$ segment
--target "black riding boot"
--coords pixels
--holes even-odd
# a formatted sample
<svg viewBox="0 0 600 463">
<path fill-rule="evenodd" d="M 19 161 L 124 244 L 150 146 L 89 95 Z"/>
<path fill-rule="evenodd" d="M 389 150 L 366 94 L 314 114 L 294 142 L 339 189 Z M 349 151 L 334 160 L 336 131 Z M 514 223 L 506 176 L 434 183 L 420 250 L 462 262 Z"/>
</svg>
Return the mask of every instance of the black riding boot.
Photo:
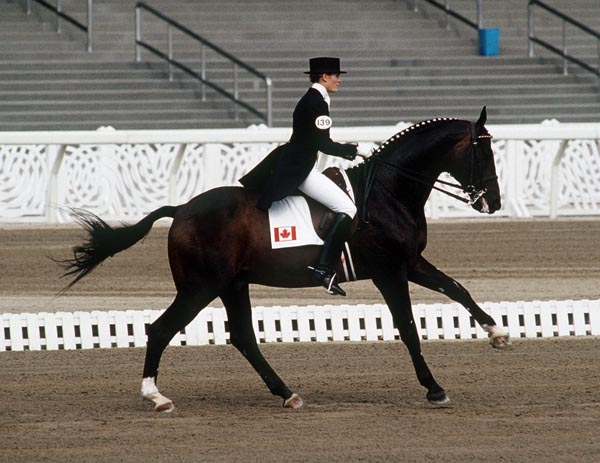
<svg viewBox="0 0 600 463">
<path fill-rule="evenodd" d="M 319 263 L 316 268 L 312 268 L 314 272 L 314 278 L 326 289 L 329 294 L 346 296 L 345 292 L 337 283 L 337 277 L 335 271 L 339 259 L 341 255 L 343 244 L 350 238 L 352 225 L 352 218 L 343 213 L 336 213 L 333 224 L 324 242 Z"/>
</svg>

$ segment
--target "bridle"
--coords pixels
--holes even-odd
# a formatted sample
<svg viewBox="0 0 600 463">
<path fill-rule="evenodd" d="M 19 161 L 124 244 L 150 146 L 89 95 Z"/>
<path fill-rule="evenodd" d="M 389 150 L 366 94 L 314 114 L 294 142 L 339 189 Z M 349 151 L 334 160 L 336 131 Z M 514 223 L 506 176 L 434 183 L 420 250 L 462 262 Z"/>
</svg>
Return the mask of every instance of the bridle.
<svg viewBox="0 0 600 463">
<path fill-rule="evenodd" d="M 470 147 L 471 152 L 470 161 L 470 177 L 469 182 L 463 190 L 465 193 L 469 195 L 469 200 L 465 202 L 470 206 L 477 202 L 487 191 L 484 185 L 488 180 L 497 180 L 497 175 L 483 176 L 483 171 L 479 161 L 480 157 L 480 152 L 479 139 L 490 139 L 494 138 L 489 134 L 476 135 L 475 124 L 471 122 L 470 127 L 471 144 Z M 475 175 L 477 175 L 479 189 L 476 188 L 475 183 Z"/>
<path fill-rule="evenodd" d="M 492 139 L 492 136 L 488 134 L 476 135 L 475 123 L 470 122 L 470 134 L 471 138 L 469 150 L 471 154 L 470 159 L 470 172 L 469 183 L 464 187 L 459 184 L 445 181 L 438 178 L 429 176 L 394 164 L 374 156 L 364 156 L 358 155 L 371 162 L 381 164 L 394 169 L 399 172 L 402 176 L 421 184 L 441 192 L 458 200 L 470 206 L 476 203 L 488 190 L 483 185 L 490 180 L 496 180 L 498 176 L 494 175 L 484 177 L 479 161 L 480 154 L 479 139 Z M 365 203 L 375 178 L 373 164 L 371 168 L 367 169 L 365 184 Z M 437 183 L 462 190 L 469 197 L 466 198 L 434 185 Z M 477 180 L 478 185 L 474 186 Z"/>
</svg>

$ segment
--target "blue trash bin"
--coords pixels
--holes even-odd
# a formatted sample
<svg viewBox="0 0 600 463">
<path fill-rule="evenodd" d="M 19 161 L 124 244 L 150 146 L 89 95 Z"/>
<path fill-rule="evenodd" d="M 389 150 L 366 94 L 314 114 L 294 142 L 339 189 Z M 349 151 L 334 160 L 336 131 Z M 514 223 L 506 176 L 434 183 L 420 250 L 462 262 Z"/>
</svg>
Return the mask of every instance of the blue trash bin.
<svg viewBox="0 0 600 463">
<path fill-rule="evenodd" d="M 500 30 L 496 28 L 492 29 L 479 29 L 479 40 L 480 56 L 497 56 L 499 53 L 499 40 Z"/>
</svg>

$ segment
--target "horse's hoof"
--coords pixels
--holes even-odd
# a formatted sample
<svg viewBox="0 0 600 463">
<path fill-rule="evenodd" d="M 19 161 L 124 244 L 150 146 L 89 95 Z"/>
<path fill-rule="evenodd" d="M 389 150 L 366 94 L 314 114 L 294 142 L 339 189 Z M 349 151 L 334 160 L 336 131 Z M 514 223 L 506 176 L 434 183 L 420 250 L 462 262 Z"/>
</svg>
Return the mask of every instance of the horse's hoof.
<svg viewBox="0 0 600 463">
<path fill-rule="evenodd" d="M 155 405 L 154 410 L 160 412 L 170 412 L 175 408 L 171 400 L 161 394 L 160 393 L 156 385 L 155 377 L 147 377 L 142 379 L 141 393 L 142 397 L 147 400 L 152 401 Z"/>
<path fill-rule="evenodd" d="M 510 335 L 503 329 L 496 326 L 481 325 L 484 330 L 488 333 L 489 337 L 489 341 L 492 347 L 501 349 L 507 347 L 511 345 Z"/>
<path fill-rule="evenodd" d="M 285 408 L 300 409 L 303 405 L 303 401 L 300 396 L 296 393 L 293 393 L 291 397 L 285 400 L 283 406 Z"/>
<path fill-rule="evenodd" d="M 506 348 L 512 345 L 510 338 L 511 337 L 507 334 L 499 336 L 493 337 L 490 340 L 491 345 L 495 348 L 502 349 Z"/>
<path fill-rule="evenodd" d="M 155 411 L 160 412 L 168 413 L 172 412 L 174 408 L 174 404 L 169 400 L 169 401 L 162 403 L 157 403 L 155 407 Z"/>
<path fill-rule="evenodd" d="M 450 400 L 446 394 L 444 390 L 436 392 L 430 393 L 427 394 L 427 400 L 432 404 L 437 405 L 441 405 L 446 404 L 450 402 Z"/>
</svg>

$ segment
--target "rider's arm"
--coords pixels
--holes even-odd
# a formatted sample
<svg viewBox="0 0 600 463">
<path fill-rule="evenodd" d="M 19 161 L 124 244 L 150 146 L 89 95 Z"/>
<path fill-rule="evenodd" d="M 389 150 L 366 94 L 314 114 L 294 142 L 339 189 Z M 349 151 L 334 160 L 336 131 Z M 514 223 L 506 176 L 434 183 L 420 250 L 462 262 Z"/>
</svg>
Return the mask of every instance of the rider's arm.
<svg viewBox="0 0 600 463">
<path fill-rule="evenodd" d="M 357 149 L 357 145 L 353 144 L 341 143 L 334 142 L 330 136 L 330 128 L 332 124 L 331 118 L 329 117 L 327 107 L 319 109 L 321 111 L 317 111 L 314 117 L 314 130 L 315 138 L 318 150 L 326 154 L 344 158 L 345 159 L 352 160 L 356 157 Z"/>
</svg>

